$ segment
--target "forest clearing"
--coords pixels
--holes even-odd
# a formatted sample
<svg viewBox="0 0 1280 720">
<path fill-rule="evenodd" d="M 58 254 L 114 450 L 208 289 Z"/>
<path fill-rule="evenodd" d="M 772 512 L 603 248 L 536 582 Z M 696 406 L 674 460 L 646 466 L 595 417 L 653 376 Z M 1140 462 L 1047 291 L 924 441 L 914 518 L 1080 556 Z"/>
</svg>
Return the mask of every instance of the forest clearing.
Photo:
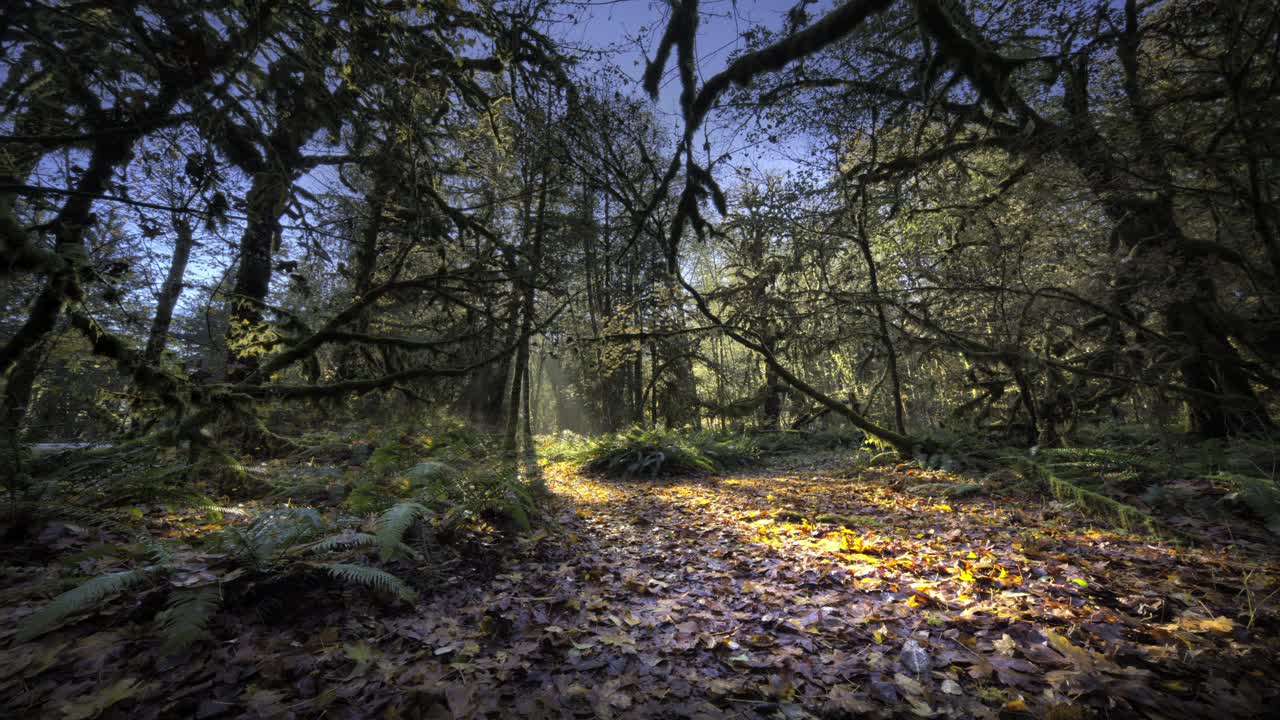
<svg viewBox="0 0 1280 720">
<path fill-rule="evenodd" d="M 731 718 L 782 720 L 861 718 L 1263 718 L 1280 698 L 1280 1 L 1259 0 L 7 0 L 0 14 L 0 718 Z"/>
</svg>

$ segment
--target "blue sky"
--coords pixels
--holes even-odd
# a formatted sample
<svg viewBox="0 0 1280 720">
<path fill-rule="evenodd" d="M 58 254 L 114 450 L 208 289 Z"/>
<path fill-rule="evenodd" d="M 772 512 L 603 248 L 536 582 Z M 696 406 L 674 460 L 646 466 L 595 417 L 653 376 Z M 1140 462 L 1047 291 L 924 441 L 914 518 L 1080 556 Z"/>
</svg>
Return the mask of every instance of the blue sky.
<svg viewBox="0 0 1280 720">
<path fill-rule="evenodd" d="M 654 54 L 671 13 L 668 0 L 582 0 L 569 6 L 577 12 L 554 27 L 551 34 L 574 47 L 608 51 L 612 60 L 630 79 L 630 90 L 639 96 L 646 59 Z M 701 83 L 723 69 L 734 52 L 745 49 L 744 32 L 753 27 L 781 28 L 787 13 L 798 0 L 703 0 L 698 4 L 701 16 L 697 37 L 698 69 Z M 794 165 L 774 151 L 794 152 L 795 148 L 746 149 L 737 126 L 726 127 L 717 123 L 726 119 L 713 113 L 708 124 L 713 130 L 713 154 L 734 151 L 734 165 L 745 164 L 771 169 L 786 169 Z M 668 64 L 655 110 L 675 132 L 681 128 L 678 100 L 680 89 L 673 60 Z M 810 8 L 811 15 L 819 15 L 830 9 L 832 2 L 821 2 Z"/>
</svg>

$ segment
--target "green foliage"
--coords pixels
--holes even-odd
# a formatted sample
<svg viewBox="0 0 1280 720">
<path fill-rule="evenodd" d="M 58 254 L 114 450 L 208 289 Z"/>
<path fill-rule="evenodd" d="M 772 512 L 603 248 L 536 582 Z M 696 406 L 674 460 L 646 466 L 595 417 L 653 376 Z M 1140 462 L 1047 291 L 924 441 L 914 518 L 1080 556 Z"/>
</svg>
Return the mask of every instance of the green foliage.
<svg viewBox="0 0 1280 720">
<path fill-rule="evenodd" d="M 570 430 L 563 430 L 558 433 L 539 436 L 537 440 L 537 454 L 542 458 L 551 462 L 573 461 L 585 446 L 589 444 L 590 438 Z"/>
<path fill-rule="evenodd" d="M 446 463 L 438 461 L 425 461 L 415 465 L 406 471 L 405 475 L 410 484 L 415 487 L 420 487 L 429 483 L 446 481 L 455 475 L 455 470 Z"/>
<path fill-rule="evenodd" d="M 1274 479 L 1232 473 L 1223 471 L 1207 476 L 1207 478 L 1231 490 L 1230 498 L 1239 501 L 1264 523 L 1272 533 L 1280 535 L 1280 489 Z"/>
<path fill-rule="evenodd" d="M 390 573 L 368 566 L 340 563 L 320 564 L 316 566 L 326 572 L 332 577 L 345 583 L 366 587 L 381 592 L 393 595 L 406 602 L 415 602 L 419 594 L 401 580 Z"/>
<path fill-rule="evenodd" d="M 61 505 L 103 509 L 123 508 L 152 503 L 174 506 L 209 504 L 207 474 L 203 473 L 204 465 L 188 463 L 171 449 L 148 444 L 126 445 L 116 447 L 95 448 L 59 453 L 44 459 L 34 465 L 38 475 L 32 489 L 33 494 Z"/>
<path fill-rule="evenodd" d="M 403 555 L 407 549 L 403 542 L 404 535 L 412 525 L 420 519 L 430 514 L 430 510 L 425 506 L 418 503 L 398 503 L 383 513 L 379 519 L 375 539 L 381 560 L 387 561 Z"/>
<path fill-rule="evenodd" d="M 1108 472 L 1126 471 L 1153 474 L 1168 472 L 1168 465 L 1153 457 L 1144 456 L 1136 453 L 1102 448 L 1054 448 L 1043 450 L 1038 453 L 1041 462 L 1051 467 L 1077 474 L 1095 473 L 1100 476 Z"/>
<path fill-rule="evenodd" d="M 1058 463 L 1043 461 L 1046 455 L 1051 460 L 1055 458 L 1065 458 L 1065 467 L 1072 469 L 1077 468 L 1081 457 L 1094 459 L 1086 465 L 1091 471 L 1100 466 L 1110 467 L 1117 462 L 1128 461 L 1119 456 L 1108 452 L 1085 450 L 1072 450 L 1068 451 L 1043 453 L 1040 458 L 1033 457 L 1021 463 L 1027 475 L 1041 482 L 1057 500 L 1073 504 L 1087 515 L 1113 523 L 1126 530 L 1143 529 L 1152 534 L 1159 534 L 1161 525 L 1157 519 L 1133 506 L 1115 499 L 1058 474 Z"/>
<path fill-rule="evenodd" d="M 423 425 L 421 443 L 429 457 L 442 461 L 455 461 L 480 460 L 497 452 L 499 445 L 493 436 L 479 431 L 473 426 L 456 416 L 435 416 L 427 420 Z"/>
<path fill-rule="evenodd" d="M 195 471 L 204 483 L 221 494 L 243 497 L 257 495 L 259 490 L 244 467 L 235 456 L 219 447 L 210 447 L 202 450 Z"/>
<path fill-rule="evenodd" d="M 225 554 L 196 556 L 189 550 L 173 551 L 165 547 L 152 553 L 159 561 L 144 567 L 97 576 L 65 592 L 24 621 L 17 636 L 22 643 L 56 628 L 77 613 L 98 609 L 114 596 L 136 596 L 138 592 L 157 585 L 168 593 L 166 607 L 155 619 L 167 651 L 183 649 L 206 636 L 209 622 L 222 605 L 225 588 L 238 583 L 305 582 L 302 576 L 319 567 L 330 577 L 405 599 L 417 597 L 403 582 L 384 571 L 354 564 L 355 555 L 376 545 L 384 558 L 414 553 L 402 544 L 403 534 L 412 522 L 426 513 L 424 506 L 402 503 L 386 513 L 379 523 L 377 536 L 348 530 L 322 537 L 331 527 L 314 508 L 280 508 L 261 513 L 245 526 L 224 528 L 217 542 Z M 331 556 L 332 560 L 319 560 L 316 556 Z M 149 545 L 160 546 L 154 539 Z"/>
<path fill-rule="evenodd" d="M 170 652 L 183 650 L 208 636 L 208 625 L 221 606 L 223 600 L 220 584 L 211 584 L 197 587 L 174 590 L 169 596 L 167 606 L 157 619 L 160 632 L 164 640 L 165 649 Z"/>
<path fill-rule="evenodd" d="M 348 530 L 343 532 L 325 537 L 304 547 L 308 553 L 317 555 L 374 546 L 378 543 L 378 538 L 372 534 Z"/>
<path fill-rule="evenodd" d="M 418 451 L 401 441 L 397 440 L 381 445 L 373 451 L 367 465 L 374 471 L 382 473 L 391 473 L 403 470 L 410 466 L 418 456 Z"/>
<path fill-rule="evenodd" d="M 712 473 L 750 464 L 759 458 L 760 450 L 751 439 L 740 435 L 723 435 L 636 428 L 625 432 L 609 434 L 589 440 L 575 447 L 558 448 L 557 454 L 587 471 L 617 477 L 651 477 Z"/>
<path fill-rule="evenodd" d="M 323 520 L 317 511 L 311 508 L 282 508 L 268 511 L 260 515 L 246 528 L 230 527 L 225 531 L 232 550 L 238 549 L 244 558 L 254 566 L 261 568 L 276 561 L 291 549 L 308 541 L 320 534 L 324 526 Z"/>
<path fill-rule="evenodd" d="M 460 519 L 481 518 L 500 521 L 503 525 L 509 524 L 521 530 L 527 530 L 540 515 L 538 499 L 532 487 L 522 475 L 516 463 L 508 460 L 497 460 L 476 464 L 464 472 L 442 475 L 421 487 L 416 495 L 424 505 L 439 510 L 449 511 L 449 515 Z"/>
<path fill-rule="evenodd" d="M 153 581 L 159 569 L 156 565 L 111 573 L 93 578 L 75 588 L 61 594 L 42 609 L 24 619 L 17 633 L 17 642 L 26 642 L 55 628 L 72 615 L 101 606 L 107 599 Z"/>
<path fill-rule="evenodd" d="M 1070 502 L 1077 505 L 1090 514 L 1110 519 L 1126 530 L 1142 528 L 1153 534 L 1159 534 L 1160 523 L 1152 516 L 1134 507 L 1097 492 L 1089 490 L 1049 473 L 1046 477 L 1048 485 L 1055 498 L 1061 501 Z"/>
<path fill-rule="evenodd" d="M 807 452 L 817 450 L 839 450 L 846 449 L 855 450 L 861 447 L 864 441 L 863 433 L 826 430 L 815 432 L 807 432 L 795 430 L 786 430 L 777 432 L 759 432 L 751 434 L 751 440 L 758 449 L 761 455 L 778 455 Z"/>
<path fill-rule="evenodd" d="M 368 515 L 380 512 L 394 504 L 402 495 L 403 488 L 396 487 L 385 479 L 376 477 L 366 477 L 357 482 L 350 494 L 344 501 L 343 505 L 347 511 L 357 515 Z"/>
</svg>

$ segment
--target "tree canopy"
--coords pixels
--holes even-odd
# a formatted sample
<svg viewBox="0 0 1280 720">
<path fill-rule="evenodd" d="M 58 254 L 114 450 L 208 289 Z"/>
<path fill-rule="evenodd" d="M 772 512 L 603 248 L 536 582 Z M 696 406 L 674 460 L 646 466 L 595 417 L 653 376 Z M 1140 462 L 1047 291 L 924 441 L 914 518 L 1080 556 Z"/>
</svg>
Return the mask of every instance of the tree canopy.
<svg viewBox="0 0 1280 720">
<path fill-rule="evenodd" d="M 282 501 L 235 528 L 239 543 L 218 562 L 288 577 L 314 572 L 413 602 L 418 592 L 385 568 L 425 554 L 409 541 L 483 528 L 532 531 L 545 500 L 538 460 L 631 477 L 726 472 L 777 450 L 837 452 L 877 467 L 1022 478 L 1011 491 L 1186 540 L 1179 513 L 1198 505 L 1188 486 L 1226 500 L 1262 534 L 1280 532 L 1276 413 L 1280 404 L 1280 4 L 1255 0 L 881 0 L 604 3 L 573 0 L 119 0 L 9 0 L 0 10 L 0 467 L 7 496 L 6 532 L 16 548 L 87 512 L 132 539 L 152 504 Z M 85 604 L 166 578 L 181 588 L 183 549 L 101 576 L 16 637 L 36 638 Z M 316 502 L 294 506 L 271 471 L 308 476 Z M 171 592 L 165 622 L 223 601 Z M 1236 522 L 1213 514 L 1191 533 L 1219 540 Z M 645 519 L 644 494 L 610 499 Z M 300 561 L 303 545 L 342 557 Z M 605 697 L 596 714 L 626 710 Z"/>
</svg>

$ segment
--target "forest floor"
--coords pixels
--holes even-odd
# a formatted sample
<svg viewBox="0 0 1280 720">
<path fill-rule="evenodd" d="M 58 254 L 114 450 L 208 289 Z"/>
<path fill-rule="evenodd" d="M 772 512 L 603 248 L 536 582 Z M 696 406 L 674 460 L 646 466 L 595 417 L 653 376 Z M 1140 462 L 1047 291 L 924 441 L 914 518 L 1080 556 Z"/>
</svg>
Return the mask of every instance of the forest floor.
<svg viewBox="0 0 1280 720">
<path fill-rule="evenodd" d="M 942 501 L 902 492 L 911 483 L 959 480 L 944 473 L 894 467 L 842 470 L 802 462 L 713 478 L 618 481 L 584 477 L 559 464 L 545 468 L 555 500 L 551 525 L 526 536 L 474 540 L 462 563 L 431 581 L 422 605 L 409 609 L 333 595 L 232 617 L 216 632 L 218 641 L 181 658 L 163 658 L 128 615 L 98 617 L 0 655 L 0 716 L 103 717 L 600 717 L 838 718 L 843 717 L 1260 717 L 1280 696 L 1280 596 L 1276 596 L 1280 564 L 1252 545 L 1197 547 L 1095 528 L 1063 504 L 988 496 Z"/>
</svg>

